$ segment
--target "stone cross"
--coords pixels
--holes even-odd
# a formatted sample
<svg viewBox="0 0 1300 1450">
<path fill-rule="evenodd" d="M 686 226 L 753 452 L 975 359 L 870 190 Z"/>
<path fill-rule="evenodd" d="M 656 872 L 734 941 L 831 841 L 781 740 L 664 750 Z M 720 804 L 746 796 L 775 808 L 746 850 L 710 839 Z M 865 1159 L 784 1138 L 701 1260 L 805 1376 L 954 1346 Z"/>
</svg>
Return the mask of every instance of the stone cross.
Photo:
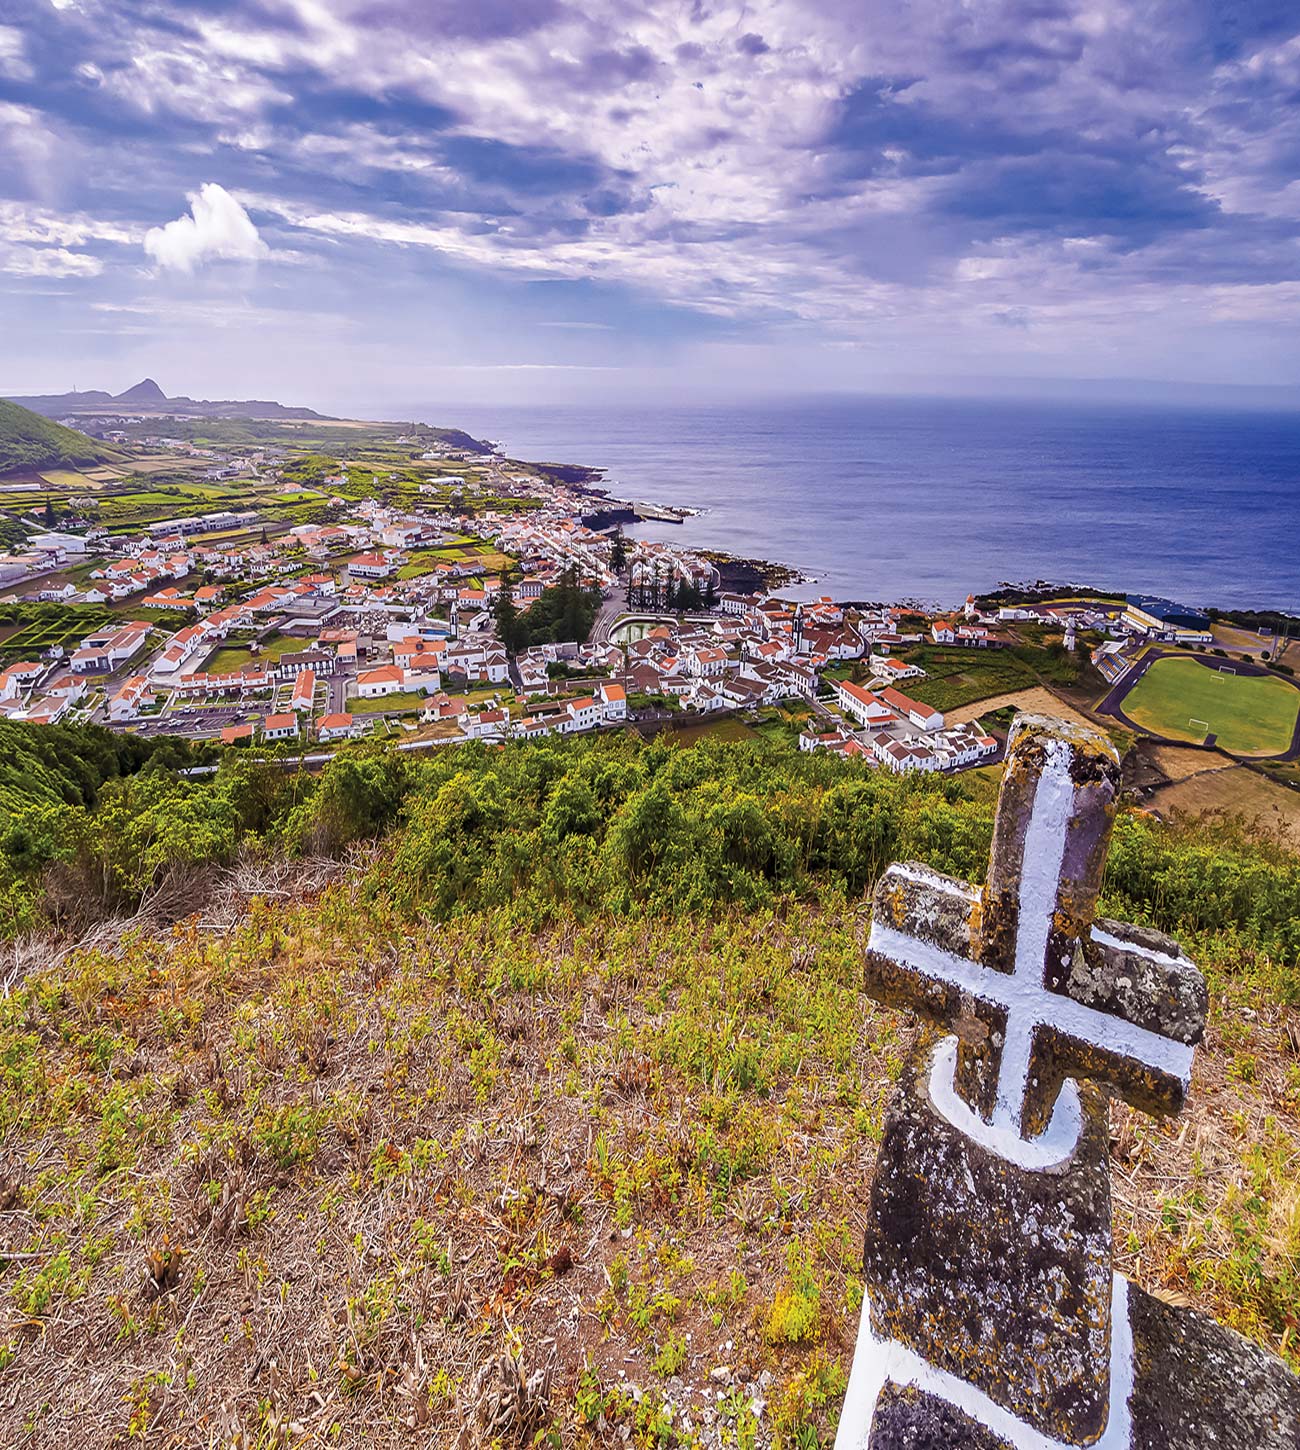
<svg viewBox="0 0 1300 1450">
<path fill-rule="evenodd" d="M 981 890 L 917 865 L 894 865 L 879 881 L 866 961 L 866 990 L 887 1003 L 912 1007 L 957 1035 L 942 1063 L 952 1085 L 940 1084 L 942 1098 L 967 1131 L 1019 1162 L 1031 1157 L 1016 1145 L 1042 1139 L 1067 1088 L 1052 1140 L 1058 1145 L 1077 1134 L 1077 1081 L 1096 1080 L 1108 1084 L 1132 1105 L 1153 1112 L 1174 1113 L 1181 1109 L 1206 1012 L 1205 981 L 1169 938 L 1149 929 L 1096 919 L 1095 910 L 1113 823 L 1119 779 L 1119 758 L 1103 735 L 1056 720 L 1021 715 L 1012 731 L 996 816 L 987 885 Z"/>
<path fill-rule="evenodd" d="M 1203 1316 L 1156 1301 L 1114 1273 L 1105 1086 L 1148 1112 L 1176 1113 L 1183 1102 L 1206 1011 L 1205 982 L 1173 941 L 1151 930 L 1095 918 L 1119 783 L 1119 760 L 1105 737 L 1058 720 L 1021 716 L 1012 728 L 987 881 L 982 890 L 916 865 L 892 866 L 879 881 L 866 957 L 867 989 L 886 1002 L 913 1007 L 934 1024 L 905 1063 L 884 1125 L 865 1228 L 862 1320 L 836 1450 L 1277 1450 L 1300 1446 L 1300 1382 L 1269 1354 Z"/>
</svg>

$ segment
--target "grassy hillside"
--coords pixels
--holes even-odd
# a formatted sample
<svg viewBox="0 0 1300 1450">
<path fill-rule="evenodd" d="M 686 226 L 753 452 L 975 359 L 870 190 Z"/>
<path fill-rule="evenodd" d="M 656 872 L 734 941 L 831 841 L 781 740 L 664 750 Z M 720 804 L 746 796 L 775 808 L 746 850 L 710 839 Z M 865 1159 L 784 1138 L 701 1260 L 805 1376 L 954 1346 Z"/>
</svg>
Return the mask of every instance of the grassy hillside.
<svg viewBox="0 0 1300 1450">
<path fill-rule="evenodd" d="M 0 475 L 18 470 L 75 466 L 106 461 L 120 457 L 120 451 L 52 421 L 6 400 L 0 399 Z"/>
<path fill-rule="evenodd" d="M 871 880 L 888 860 L 909 856 L 979 878 L 991 831 L 990 811 L 958 781 L 884 779 L 846 762 L 754 746 L 579 739 L 500 750 L 460 747 L 426 763 L 359 753 L 308 779 L 231 760 L 209 784 L 181 784 L 155 762 L 126 780 L 100 768 L 95 805 L 14 802 L 3 857 L 12 932 L 7 993 L 0 997 L 0 1218 L 13 1259 L 0 1258 L 0 1443 L 447 1444 L 470 1421 L 502 1445 L 829 1445 L 844 1388 L 860 1309 L 861 1221 L 883 1114 L 912 1026 L 860 992 Z M 1300 1072 L 1288 1038 L 1300 1000 L 1300 859 L 1230 824 L 1174 830 L 1132 814 L 1118 824 L 1104 908 L 1177 931 L 1211 980 L 1212 1012 L 1185 1122 L 1166 1125 L 1114 1111 L 1116 1253 L 1145 1287 L 1206 1308 L 1299 1364 L 1292 1319 L 1300 1293 Z"/>
</svg>

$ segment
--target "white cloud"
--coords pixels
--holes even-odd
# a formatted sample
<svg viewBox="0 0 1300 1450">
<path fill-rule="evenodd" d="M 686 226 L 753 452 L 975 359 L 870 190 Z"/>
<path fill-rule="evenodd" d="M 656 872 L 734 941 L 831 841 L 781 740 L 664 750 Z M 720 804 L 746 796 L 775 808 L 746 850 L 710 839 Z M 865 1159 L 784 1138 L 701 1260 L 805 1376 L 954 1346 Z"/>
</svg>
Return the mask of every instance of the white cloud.
<svg viewBox="0 0 1300 1450">
<path fill-rule="evenodd" d="M 0 76 L 21 81 L 33 79 L 34 71 L 26 57 L 24 41 L 21 33 L 17 28 L 6 25 L 0 25 Z"/>
<path fill-rule="evenodd" d="M 0 272 L 25 277 L 95 277 L 105 269 L 101 257 L 82 248 L 125 245 L 138 240 L 138 235 L 114 222 L 79 213 L 61 214 L 20 201 L 0 200 Z"/>
<path fill-rule="evenodd" d="M 102 262 L 94 256 L 56 247 L 32 247 L 0 241 L 0 272 L 23 277 L 96 277 L 102 270 Z"/>
<path fill-rule="evenodd" d="M 243 206 L 217 183 L 205 183 L 197 193 L 190 194 L 191 212 L 145 234 L 144 249 L 160 268 L 190 273 L 196 267 L 215 260 L 258 260 L 271 255 Z"/>
</svg>

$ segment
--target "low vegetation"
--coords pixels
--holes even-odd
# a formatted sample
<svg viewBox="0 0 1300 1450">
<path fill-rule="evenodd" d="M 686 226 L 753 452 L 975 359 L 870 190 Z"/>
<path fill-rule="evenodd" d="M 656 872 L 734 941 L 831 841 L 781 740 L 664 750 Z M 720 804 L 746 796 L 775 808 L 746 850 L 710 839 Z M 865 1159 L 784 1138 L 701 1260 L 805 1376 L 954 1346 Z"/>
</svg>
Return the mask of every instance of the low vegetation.
<svg viewBox="0 0 1300 1450">
<path fill-rule="evenodd" d="M 983 700 L 1048 683 L 1061 687 L 1080 684 L 1089 668 L 1086 653 L 1065 650 L 1060 641 L 1042 644 L 1029 642 L 1005 649 L 979 649 L 925 645 L 908 650 L 903 658 L 926 669 L 926 678 L 905 681 L 903 687 L 909 695 L 944 712 Z"/>
<path fill-rule="evenodd" d="M 97 463 L 121 457 L 120 451 L 76 431 L 53 422 L 14 403 L 0 398 L 0 475 L 24 469 L 57 468 Z"/>
<path fill-rule="evenodd" d="M 900 856 L 979 879 L 991 836 L 990 793 L 959 780 L 887 779 L 840 760 L 756 744 L 643 745 L 629 737 L 448 749 L 424 761 L 364 750 L 309 778 L 227 756 L 214 779 L 184 782 L 151 759 L 109 760 L 95 731 L 61 740 L 78 791 L 11 789 L 3 858 L 9 981 L 0 1014 L 0 1322 L 0 1438 L 5 1443 L 417 1444 L 471 1422 L 503 1444 L 830 1444 L 857 1328 L 862 1208 L 891 1085 L 910 1037 L 909 1021 L 864 999 L 858 971 L 874 876 Z M 1110 913 L 1175 930 L 1210 975 L 1214 1007 L 1185 1125 L 1115 1113 L 1117 1243 L 1123 1266 L 1149 1288 L 1204 1306 L 1300 1365 L 1293 1310 L 1300 1299 L 1300 1062 L 1288 1037 L 1300 1002 L 1300 859 L 1229 821 L 1172 830 L 1128 814 L 1118 824 L 1103 904 Z"/>
</svg>

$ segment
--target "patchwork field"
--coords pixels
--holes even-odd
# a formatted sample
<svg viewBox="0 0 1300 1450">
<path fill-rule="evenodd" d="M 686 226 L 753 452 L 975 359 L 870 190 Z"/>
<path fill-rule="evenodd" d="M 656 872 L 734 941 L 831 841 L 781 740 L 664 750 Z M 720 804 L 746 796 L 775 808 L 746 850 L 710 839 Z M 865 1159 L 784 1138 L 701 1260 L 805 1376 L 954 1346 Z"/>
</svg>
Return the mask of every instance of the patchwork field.
<svg viewBox="0 0 1300 1450">
<path fill-rule="evenodd" d="M 1264 756 L 1281 754 L 1289 748 L 1300 709 L 1300 690 L 1277 677 L 1228 675 L 1191 659 L 1164 658 L 1155 663 L 1124 699 L 1122 709 L 1134 723 L 1156 735 L 1197 742 L 1212 733 L 1221 747 L 1237 755 Z"/>
<path fill-rule="evenodd" d="M 423 693 L 409 692 L 396 692 L 388 695 L 374 698 L 351 698 L 346 703 L 347 712 L 351 714 L 372 714 L 395 710 L 420 710 L 427 702 L 427 697 Z"/>
<path fill-rule="evenodd" d="M 0 665 L 27 659 L 39 659 L 44 651 L 56 647 L 71 649 L 87 634 L 92 632 L 114 616 L 107 610 L 94 605 L 51 612 L 51 618 L 35 620 L 8 636 L 0 646 Z"/>
<path fill-rule="evenodd" d="M 968 650 L 940 645 L 920 645 L 902 656 L 926 670 L 926 680 L 903 680 L 904 692 L 944 713 L 995 697 L 1030 689 L 1046 680 L 1055 684 L 1077 684 L 1078 667 L 1073 658 L 1058 651 L 1024 645 L 1017 650 Z"/>
</svg>

